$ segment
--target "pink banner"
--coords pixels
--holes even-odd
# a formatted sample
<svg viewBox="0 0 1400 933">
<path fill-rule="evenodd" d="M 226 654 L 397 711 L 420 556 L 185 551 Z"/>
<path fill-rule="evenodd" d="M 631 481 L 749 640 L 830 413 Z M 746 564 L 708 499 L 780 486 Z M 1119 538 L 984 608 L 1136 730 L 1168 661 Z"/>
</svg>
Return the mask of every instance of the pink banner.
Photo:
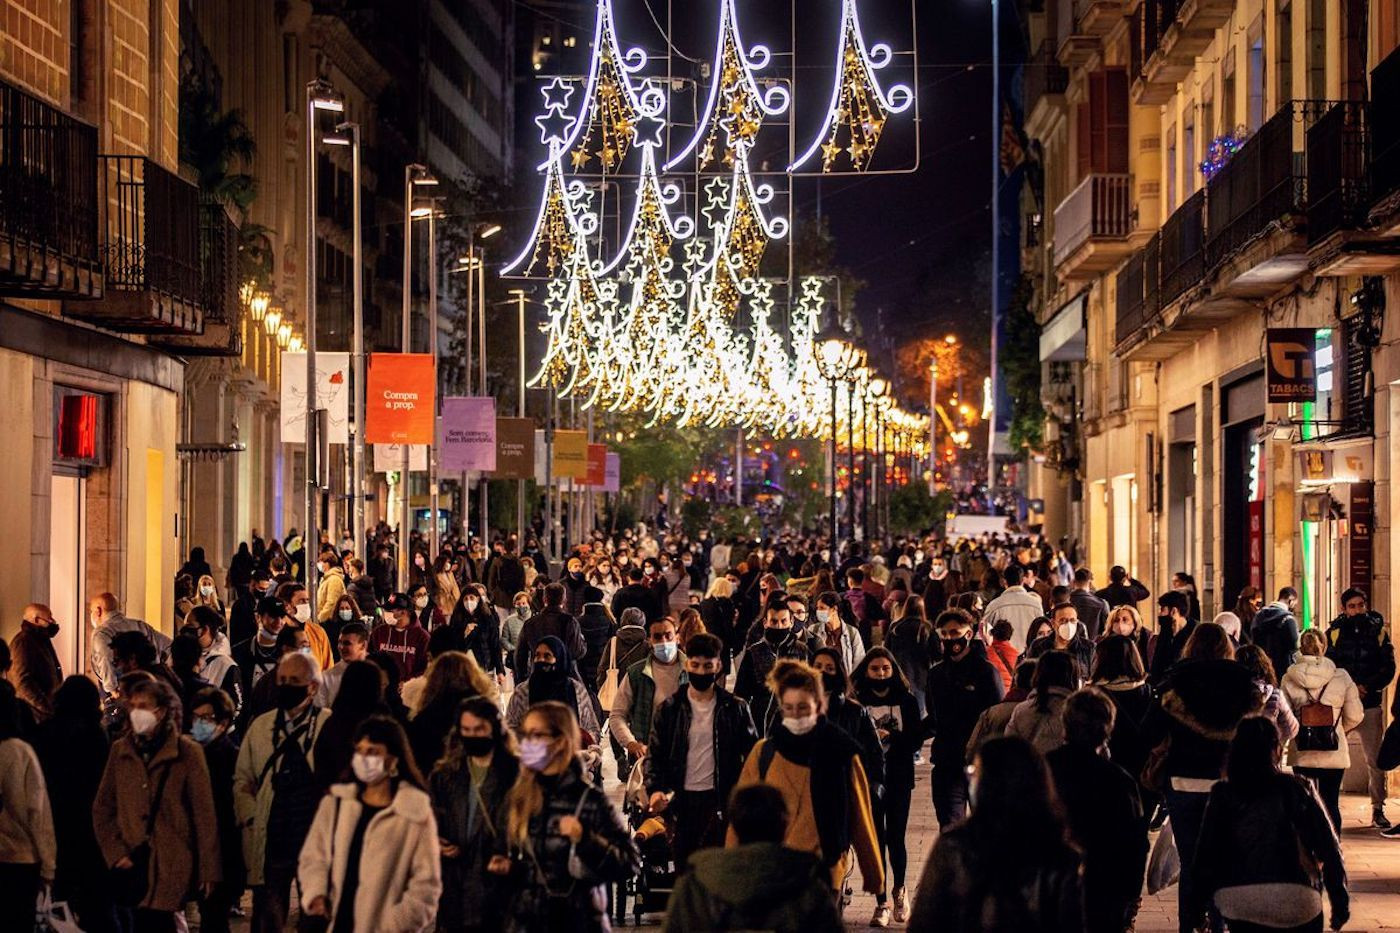
<svg viewBox="0 0 1400 933">
<path fill-rule="evenodd" d="M 443 472 L 470 471 L 492 471 L 496 469 L 496 434 L 495 399 L 491 397 L 445 397 L 442 401 L 439 435 L 440 439 L 439 466 Z"/>
</svg>

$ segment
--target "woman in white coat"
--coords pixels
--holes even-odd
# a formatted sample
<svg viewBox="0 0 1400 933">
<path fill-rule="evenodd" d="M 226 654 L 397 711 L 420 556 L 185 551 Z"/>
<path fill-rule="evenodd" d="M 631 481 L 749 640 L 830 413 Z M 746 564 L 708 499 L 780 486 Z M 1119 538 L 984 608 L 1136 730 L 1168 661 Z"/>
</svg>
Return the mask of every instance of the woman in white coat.
<svg viewBox="0 0 1400 933">
<path fill-rule="evenodd" d="M 1335 830 L 1340 836 L 1341 826 L 1339 795 L 1344 773 L 1350 763 L 1346 733 L 1361 724 L 1364 712 L 1357 687 L 1348 673 L 1325 656 L 1326 638 L 1314 628 L 1301 635 L 1299 659 L 1287 669 L 1279 687 L 1300 721 L 1299 733 L 1290 744 L 1288 759 L 1295 773 L 1308 778 L 1314 783 Z M 1308 727 L 1309 717 L 1320 715 L 1325 718 L 1324 708 L 1330 711 L 1333 726 L 1331 739 L 1326 735 L 1325 726 Z M 1310 705 L 1315 705 L 1311 712 L 1303 712 Z"/>
<path fill-rule="evenodd" d="M 385 716 L 369 717 L 356 731 L 352 767 L 356 782 L 333 785 L 320 804 L 299 858 L 298 877 L 307 914 L 329 918 L 329 933 L 412 933 L 432 929 L 442 886 L 438 835 L 430 797 L 414 763 L 405 734 L 397 722 Z"/>
</svg>

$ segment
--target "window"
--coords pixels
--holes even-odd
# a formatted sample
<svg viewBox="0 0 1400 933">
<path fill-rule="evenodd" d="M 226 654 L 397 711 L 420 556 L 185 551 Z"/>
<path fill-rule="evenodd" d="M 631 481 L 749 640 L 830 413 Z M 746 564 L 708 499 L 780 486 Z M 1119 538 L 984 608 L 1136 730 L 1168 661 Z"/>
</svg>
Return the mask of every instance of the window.
<svg viewBox="0 0 1400 933">
<path fill-rule="evenodd" d="M 1309 0 L 1308 17 L 1306 32 L 1306 75 L 1308 98 L 1315 100 L 1326 100 L 1327 6 L 1327 0 Z"/>
<path fill-rule="evenodd" d="M 1174 124 L 1165 131 L 1166 147 L 1165 155 L 1166 207 L 1166 213 L 1173 211 L 1177 204 L 1177 185 L 1179 170 L 1177 157 L 1178 153 L 1176 128 Z"/>
<path fill-rule="evenodd" d="M 1201 119 L 1200 123 L 1202 130 L 1199 151 L 1192 155 L 1196 163 L 1203 161 L 1207 153 L 1211 139 L 1215 131 L 1214 83 L 1207 83 L 1202 87 L 1201 112 Z"/>
<path fill-rule="evenodd" d="M 1222 71 L 1221 120 L 1220 135 L 1229 134 L 1237 125 L 1238 117 L 1236 109 L 1236 80 L 1235 51 L 1233 46 L 1225 56 Z"/>
<path fill-rule="evenodd" d="M 1182 191 L 1183 199 L 1190 196 L 1195 191 L 1195 177 L 1196 173 L 1195 154 L 1197 150 L 1195 134 L 1195 111 L 1194 103 L 1188 102 L 1184 119 L 1182 146 L 1183 158 Z"/>
<path fill-rule="evenodd" d="M 1081 179 L 1091 173 L 1125 173 L 1129 171 L 1129 150 L 1128 117 L 1129 110 L 1127 74 L 1125 69 L 1115 68 L 1089 74 L 1089 100 L 1079 104 L 1077 114 L 1078 174 Z"/>
<path fill-rule="evenodd" d="M 1293 99 L 1292 86 L 1292 58 L 1293 38 L 1290 0 L 1280 0 L 1278 8 L 1276 23 L 1278 52 L 1277 72 L 1278 92 L 1278 101 L 1280 106 Z"/>
<path fill-rule="evenodd" d="M 1251 26 L 1248 32 L 1247 123 L 1251 131 L 1256 130 L 1263 124 L 1265 117 L 1266 73 L 1267 61 L 1262 13 Z"/>
</svg>

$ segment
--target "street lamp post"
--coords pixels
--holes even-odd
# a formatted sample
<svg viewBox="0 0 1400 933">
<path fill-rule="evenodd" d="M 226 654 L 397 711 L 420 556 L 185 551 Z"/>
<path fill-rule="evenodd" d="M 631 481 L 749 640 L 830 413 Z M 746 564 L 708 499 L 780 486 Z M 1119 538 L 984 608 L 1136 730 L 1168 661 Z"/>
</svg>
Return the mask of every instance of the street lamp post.
<svg viewBox="0 0 1400 933">
<path fill-rule="evenodd" d="M 523 419 L 526 415 L 526 296 L 524 289 L 515 289 L 512 293 L 517 300 L 518 320 L 518 384 L 517 417 Z M 523 552 L 525 537 L 525 480 L 518 477 L 516 485 L 517 496 L 516 523 L 518 537 L 517 542 L 517 553 Z"/>
<path fill-rule="evenodd" d="M 415 216 L 429 216 L 432 212 L 416 214 L 413 206 L 415 186 L 436 186 L 437 181 L 422 164 L 408 164 L 404 171 L 404 208 L 403 279 L 401 313 L 401 353 L 411 352 L 412 244 L 413 232 L 412 223 Z M 409 551 L 411 536 L 410 470 L 410 445 L 405 443 L 401 445 L 400 502 L 401 509 L 398 548 L 399 579 L 401 590 L 407 590 L 409 579 Z M 431 328 L 436 329 L 435 319 Z"/>
<path fill-rule="evenodd" d="M 829 382 L 831 395 L 830 468 L 830 563 L 833 568 L 839 563 L 840 543 L 837 508 L 838 406 L 838 382 L 846 377 L 847 369 L 852 353 L 852 348 L 844 330 L 833 323 L 817 335 L 815 343 L 819 374 Z"/>
<path fill-rule="evenodd" d="M 354 384 L 353 407 L 353 429 L 355 433 L 351 447 L 351 462 L 352 532 L 357 553 L 362 553 L 366 545 L 365 509 L 366 505 L 366 449 L 364 429 L 366 398 L 366 372 L 364 344 L 363 313 L 362 208 L 361 195 L 361 128 L 358 123 L 346 122 L 337 126 L 337 136 L 325 138 L 327 143 L 350 146 L 352 170 L 352 377 Z"/>
</svg>

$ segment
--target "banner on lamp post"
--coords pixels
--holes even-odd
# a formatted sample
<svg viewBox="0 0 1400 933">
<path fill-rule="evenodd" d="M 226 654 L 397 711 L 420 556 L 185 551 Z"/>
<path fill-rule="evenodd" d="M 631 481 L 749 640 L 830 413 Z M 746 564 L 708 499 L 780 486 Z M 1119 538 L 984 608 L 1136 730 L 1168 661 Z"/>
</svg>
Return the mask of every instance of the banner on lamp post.
<svg viewBox="0 0 1400 933">
<path fill-rule="evenodd" d="M 439 468 L 444 471 L 495 471 L 497 464 L 497 453 L 495 399 L 491 397 L 445 397 L 442 401 L 439 437 Z"/>
<path fill-rule="evenodd" d="M 557 477 L 582 482 L 587 480 L 589 475 L 588 463 L 589 459 L 588 450 L 587 432 L 578 430 L 556 430 L 554 436 L 554 451 L 553 472 Z"/>
<path fill-rule="evenodd" d="M 387 443 L 430 444 L 434 442 L 436 362 L 431 354 L 371 353 L 367 386 L 365 438 L 367 443 Z"/>
<path fill-rule="evenodd" d="M 534 432 L 533 446 L 534 454 L 534 480 L 537 486 L 544 487 L 550 485 L 549 479 L 557 486 L 559 478 L 557 473 L 547 476 L 549 462 L 548 449 L 545 430 L 537 429 Z"/>
<path fill-rule="evenodd" d="M 607 493 L 616 493 L 620 491 L 620 454 L 613 452 L 608 452 L 606 456 L 604 485 L 601 490 Z"/>
<path fill-rule="evenodd" d="M 497 418 L 495 423 L 496 437 L 496 456 L 493 478 L 504 479 L 534 479 L 536 465 L 535 432 L 533 418 Z"/>
<path fill-rule="evenodd" d="M 385 473 L 402 471 L 403 446 L 398 444 L 373 444 L 373 471 Z M 411 472 L 426 472 L 428 468 L 428 445 L 414 444 L 409 446 Z"/>
<path fill-rule="evenodd" d="M 329 443 L 346 445 L 349 441 L 350 354 L 342 352 L 318 352 L 316 356 L 316 373 L 317 377 L 316 406 L 328 410 Z M 304 352 L 281 351 L 280 438 L 283 443 L 305 443 L 306 393 L 306 356 Z"/>
<path fill-rule="evenodd" d="M 605 444 L 587 444 L 587 477 L 585 483 L 587 487 L 600 491 L 605 486 L 606 476 L 606 470 L 607 448 Z"/>
</svg>

